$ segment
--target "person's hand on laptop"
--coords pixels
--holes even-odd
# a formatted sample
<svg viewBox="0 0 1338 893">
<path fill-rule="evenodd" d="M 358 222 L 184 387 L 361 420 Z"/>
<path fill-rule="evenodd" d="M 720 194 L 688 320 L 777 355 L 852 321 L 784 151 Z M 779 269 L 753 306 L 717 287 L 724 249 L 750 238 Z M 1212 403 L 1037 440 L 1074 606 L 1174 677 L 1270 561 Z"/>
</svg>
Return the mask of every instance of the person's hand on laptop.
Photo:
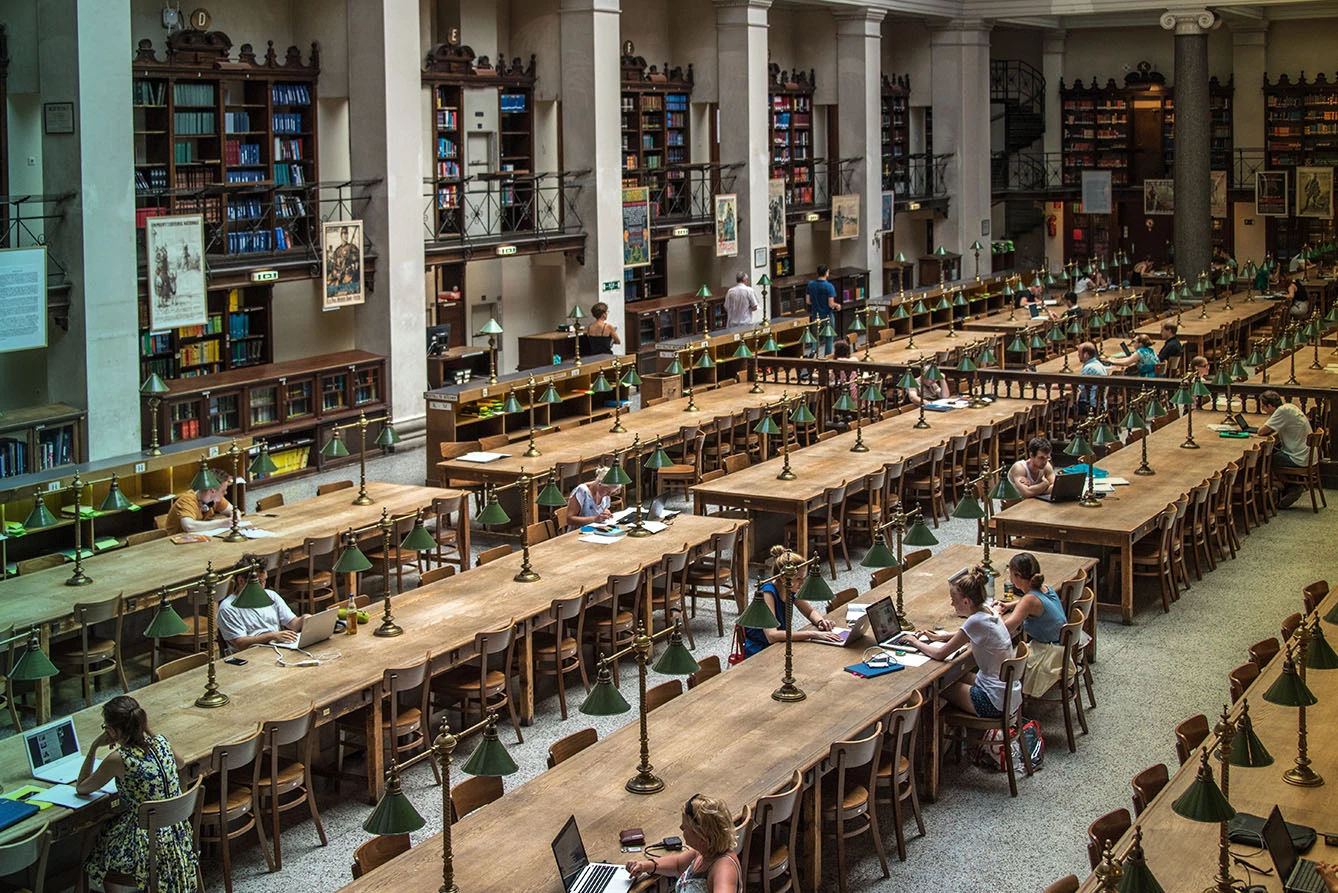
<svg viewBox="0 0 1338 893">
<path fill-rule="evenodd" d="M 296 642 L 300 634 L 296 631 L 288 629 L 282 629 L 277 631 L 264 634 L 263 638 L 265 642 Z"/>
</svg>

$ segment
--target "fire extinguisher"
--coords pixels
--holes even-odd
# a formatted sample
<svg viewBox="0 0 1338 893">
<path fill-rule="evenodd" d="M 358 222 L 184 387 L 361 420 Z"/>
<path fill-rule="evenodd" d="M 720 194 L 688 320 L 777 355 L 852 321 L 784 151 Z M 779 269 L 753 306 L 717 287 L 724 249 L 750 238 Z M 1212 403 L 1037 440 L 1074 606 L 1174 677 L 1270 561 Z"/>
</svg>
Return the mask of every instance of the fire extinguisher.
<svg viewBox="0 0 1338 893">
<path fill-rule="evenodd" d="M 1057 235 L 1057 217 L 1052 215 L 1046 217 L 1047 236 L 1054 237 Z"/>
</svg>

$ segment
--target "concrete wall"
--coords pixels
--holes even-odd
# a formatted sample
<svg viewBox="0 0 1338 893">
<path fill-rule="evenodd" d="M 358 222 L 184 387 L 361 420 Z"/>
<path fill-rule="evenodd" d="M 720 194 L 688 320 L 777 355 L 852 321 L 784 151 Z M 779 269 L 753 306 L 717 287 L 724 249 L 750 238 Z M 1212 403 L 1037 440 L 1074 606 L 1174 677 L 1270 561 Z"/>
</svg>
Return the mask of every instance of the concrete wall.
<svg viewBox="0 0 1338 893">
<path fill-rule="evenodd" d="M 1334 47 L 1338 40 L 1338 19 L 1318 19 L 1305 21 L 1280 21 L 1271 24 L 1267 40 L 1265 69 L 1270 79 L 1276 81 L 1279 75 L 1286 73 L 1293 81 L 1304 71 L 1308 79 L 1313 79 L 1316 73 L 1324 72 L 1331 83 L 1334 78 L 1335 60 Z"/>
<path fill-rule="evenodd" d="M 1068 32 L 1065 49 L 1063 78 L 1067 87 L 1080 77 L 1086 86 L 1094 76 L 1102 86 L 1111 77 L 1121 86 L 1126 74 L 1137 70 L 1138 62 L 1147 61 L 1173 85 L 1174 79 L 1174 42 L 1172 33 L 1157 26 L 1131 28 L 1075 29 Z M 1210 33 L 1208 40 L 1208 56 L 1209 74 L 1225 82 L 1232 70 L 1232 38 L 1228 28 L 1222 27 Z M 1237 85 L 1239 90 L 1247 85 Z"/>
<path fill-rule="evenodd" d="M 930 106 L 930 65 L 931 59 L 929 29 L 923 21 L 887 17 L 884 21 L 882 31 L 882 72 L 886 75 L 909 76 L 911 89 L 910 104 L 916 106 Z"/>
</svg>

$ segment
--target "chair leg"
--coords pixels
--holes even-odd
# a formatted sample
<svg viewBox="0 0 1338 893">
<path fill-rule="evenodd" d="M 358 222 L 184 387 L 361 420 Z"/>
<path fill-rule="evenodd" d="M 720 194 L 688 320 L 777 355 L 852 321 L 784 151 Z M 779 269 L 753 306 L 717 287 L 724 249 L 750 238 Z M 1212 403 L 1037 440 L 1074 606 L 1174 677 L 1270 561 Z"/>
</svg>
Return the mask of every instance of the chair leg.
<svg viewBox="0 0 1338 893">
<path fill-rule="evenodd" d="M 1076 753 L 1076 743 L 1073 726 L 1072 706 L 1067 691 L 1064 695 L 1062 707 L 1064 716 L 1067 742 L 1070 753 Z"/>
<path fill-rule="evenodd" d="M 262 853 L 266 861 L 269 871 L 273 872 L 275 868 L 269 842 L 266 837 L 264 818 L 261 812 L 259 795 L 253 792 L 252 809 L 254 824 Z M 224 822 L 221 826 L 226 836 L 226 826 Z"/>
<path fill-rule="evenodd" d="M 903 825 L 904 823 L 897 771 L 898 755 L 894 754 L 892 758 L 892 769 L 890 781 L 896 842 L 899 861 L 905 862 L 906 858 L 906 844 Z"/>
<path fill-rule="evenodd" d="M 557 669 L 556 678 L 561 717 L 565 721 L 568 717 L 568 713 L 565 692 L 565 674 L 561 666 L 561 659 L 556 660 Z"/>
<path fill-rule="evenodd" d="M 305 763 L 304 778 L 306 799 L 312 818 L 317 830 L 320 843 L 322 847 L 327 845 L 327 839 L 316 802 L 310 762 Z"/>
<path fill-rule="evenodd" d="M 871 834 L 876 851 L 878 855 L 883 872 L 883 877 L 887 879 L 890 875 L 876 809 L 870 798 L 868 813 Z M 871 791 L 869 797 L 873 797 Z"/>
<path fill-rule="evenodd" d="M 1017 797 L 1018 793 L 1015 769 L 1012 758 L 1011 749 L 1011 745 L 1012 739 L 1005 733 L 1003 740 L 1003 761 L 1005 762 L 1011 797 Z"/>
</svg>

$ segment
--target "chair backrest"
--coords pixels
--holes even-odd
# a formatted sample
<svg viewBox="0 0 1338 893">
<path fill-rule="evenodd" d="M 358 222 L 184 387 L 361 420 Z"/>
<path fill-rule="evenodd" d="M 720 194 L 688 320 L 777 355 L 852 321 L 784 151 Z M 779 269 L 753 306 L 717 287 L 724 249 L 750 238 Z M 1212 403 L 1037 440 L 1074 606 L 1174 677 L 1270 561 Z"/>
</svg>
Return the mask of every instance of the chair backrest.
<svg viewBox="0 0 1338 893">
<path fill-rule="evenodd" d="M 308 573 L 312 575 L 318 570 L 331 568 L 334 561 L 334 554 L 337 544 L 337 533 L 326 536 L 318 537 L 306 537 L 304 541 L 303 550 L 306 555 L 306 560 Z"/>
<path fill-rule="evenodd" d="M 407 851 L 411 848 L 410 834 L 381 835 L 373 837 L 359 846 L 355 851 L 352 867 L 352 875 L 355 880 L 374 869 Z"/>
<path fill-rule="evenodd" d="M 1306 614 L 1312 613 L 1318 609 L 1319 605 L 1329 592 L 1329 587 L 1326 580 L 1319 580 L 1305 586 L 1302 591 L 1304 610 Z"/>
<path fill-rule="evenodd" d="M 345 480 L 343 481 L 328 482 L 324 484 L 318 485 L 316 495 L 319 496 L 352 488 L 353 484 L 353 480 Z"/>
<path fill-rule="evenodd" d="M 1229 689 L 1232 704 L 1239 701 L 1245 691 L 1258 677 L 1260 673 L 1258 665 L 1252 662 L 1247 662 L 1229 671 Z"/>
<path fill-rule="evenodd" d="M 510 545 L 505 543 L 498 546 L 485 550 L 479 554 L 477 562 L 480 566 L 505 557 L 511 554 L 512 550 Z"/>
<path fill-rule="evenodd" d="M 723 467 L 727 475 L 748 468 L 751 464 L 751 457 L 745 452 L 730 454 L 725 458 Z"/>
<path fill-rule="evenodd" d="M 913 760 L 920 714 L 924 704 L 924 697 L 920 691 L 915 691 L 907 701 L 892 710 L 885 719 L 887 734 L 885 746 L 891 749 L 894 765 L 898 757 L 905 756 Z"/>
<path fill-rule="evenodd" d="M 164 529 L 155 529 L 128 534 L 126 537 L 126 546 L 130 547 L 165 538 L 169 536 L 168 532 Z"/>
<path fill-rule="evenodd" d="M 1071 874 L 1057 880 L 1045 887 L 1042 893 L 1078 893 L 1080 886 L 1080 882 L 1076 875 Z"/>
<path fill-rule="evenodd" d="M 307 708 L 304 712 L 287 717 L 262 723 L 262 730 L 265 736 L 264 745 L 266 750 L 272 752 L 277 747 L 304 741 L 313 723 L 314 705 Z"/>
<path fill-rule="evenodd" d="M 1206 738 L 1209 732 L 1209 727 L 1206 717 L 1202 714 L 1197 714 L 1177 725 L 1175 729 L 1176 751 L 1182 765 L 1191 757 L 1194 751 Z"/>
<path fill-rule="evenodd" d="M 924 548 L 903 554 L 903 569 L 908 570 L 929 559 L 933 552 L 928 548 Z"/>
<path fill-rule="evenodd" d="M 830 614 L 858 597 L 858 589 L 855 587 L 849 587 L 834 594 L 832 600 L 827 604 L 825 613 Z"/>
<path fill-rule="evenodd" d="M 885 567 L 875 569 L 871 572 L 870 583 L 870 589 L 875 588 L 884 584 L 900 575 L 902 571 L 902 567 Z"/>
<path fill-rule="evenodd" d="M 688 689 L 694 688 L 709 679 L 720 674 L 722 669 L 719 655 L 711 655 L 698 659 L 699 670 L 689 676 L 687 682 Z"/>
<path fill-rule="evenodd" d="M 597 742 L 599 733 L 593 728 L 585 728 L 562 738 L 555 742 L 548 750 L 547 765 L 552 768 Z"/>
<path fill-rule="evenodd" d="M 480 437 L 479 444 L 482 451 L 491 451 L 505 447 L 509 444 L 510 440 L 508 435 L 504 434 Z"/>
<path fill-rule="evenodd" d="M 874 787 L 874 779 L 881 750 L 884 724 L 881 720 L 874 725 L 871 734 L 859 739 L 834 741 L 830 746 L 828 759 L 831 770 L 836 774 L 836 801 L 839 805 L 845 798 L 846 793 L 856 784 L 865 784 L 870 792 Z M 868 766 L 868 777 L 860 781 L 851 775 L 863 775 L 858 770 Z"/>
<path fill-rule="evenodd" d="M 45 871 L 51 840 L 48 823 L 44 822 L 26 837 L 11 843 L 0 845 L 0 876 L 10 876 L 33 866 L 34 887 L 32 893 L 42 893 L 45 879 Z"/>
<path fill-rule="evenodd" d="M 1138 816 L 1165 786 L 1169 779 L 1169 773 L 1165 764 L 1158 763 L 1139 772 L 1131 781 L 1131 786 L 1133 790 L 1132 799 L 1134 807 L 1134 814 Z"/>
<path fill-rule="evenodd" d="M 674 678 L 648 689 L 645 696 L 646 706 L 646 711 L 649 712 L 681 695 L 684 690 L 681 680 Z"/>
<path fill-rule="evenodd" d="M 1014 682 L 1021 682 L 1025 671 L 1026 661 L 1029 654 L 1029 646 L 1023 642 L 1018 644 L 1014 657 L 1006 659 L 1002 662 L 999 675 L 1004 685 L 1004 695 L 1002 709 L 1001 724 L 1008 725 L 1021 708 L 1022 697 L 1015 693 Z"/>
<path fill-rule="evenodd" d="M 207 664 L 209 656 L 208 651 L 199 651 L 159 665 L 153 672 L 154 681 L 161 681 L 189 671 Z"/>
<path fill-rule="evenodd" d="M 1084 575 L 1065 581 L 1060 585 L 1058 593 L 1066 613 L 1071 609 L 1075 602 L 1081 599 L 1086 580 Z"/>
<path fill-rule="evenodd" d="M 455 573 L 455 566 L 445 565 L 425 571 L 419 576 L 419 586 L 427 585 L 452 577 Z"/>
<path fill-rule="evenodd" d="M 1316 428 L 1306 437 L 1307 451 L 1306 467 L 1317 465 L 1319 461 L 1319 453 L 1326 435 L 1325 429 L 1321 428 Z"/>
<path fill-rule="evenodd" d="M 624 611 L 635 611 L 637 600 L 644 582 L 642 570 L 629 574 L 618 574 L 610 575 L 607 580 L 607 588 L 610 598 L 612 610 L 614 615 Z"/>
<path fill-rule="evenodd" d="M 16 565 L 17 572 L 20 576 L 59 566 L 66 562 L 65 556 L 59 552 L 19 561 Z"/>
<path fill-rule="evenodd" d="M 157 856 L 160 838 L 159 831 L 183 822 L 191 821 L 191 849 L 196 850 L 202 807 L 201 786 L 204 779 L 200 778 L 189 788 L 177 796 L 158 800 L 146 800 L 140 804 L 137 814 L 137 826 L 148 835 L 149 864 L 148 889 L 154 891 L 158 890 L 157 875 Z"/>
<path fill-rule="evenodd" d="M 263 512 L 268 511 L 274 508 L 282 507 L 285 503 L 283 493 L 275 493 L 259 498 L 256 503 L 256 512 Z"/>
<path fill-rule="evenodd" d="M 1249 659 L 1263 669 L 1280 652 L 1281 648 L 1277 638 L 1270 637 L 1253 644 L 1248 648 Z"/>
<path fill-rule="evenodd" d="M 545 541 L 551 537 L 551 528 L 548 519 L 529 525 L 525 530 L 526 541 L 532 546 Z"/>
<path fill-rule="evenodd" d="M 788 852 L 788 860 L 791 873 L 795 872 L 797 830 L 800 822 L 794 820 L 801 792 L 804 786 L 802 773 L 797 769 L 790 781 L 778 792 L 758 799 L 753 808 L 751 826 L 758 831 L 762 850 L 759 859 L 749 854 L 753 844 L 751 831 L 741 837 L 743 841 L 740 860 L 746 871 L 751 863 L 760 863 L 764 877 L 773 863 L 773 850 L 776 846 L 775 833 L 778 828 L 787 827 L 787 841 L 783 843 Z"/>
<path fill-rule="evenodd" d="M 1100 863 L 1103 850 L 1108 840 L 1113 845 L 1131 827 L 1132 820 L 1128 810 L 1120 807 L 1099 817 L 1088 826 L 1088 850 L 1089 860 L 1093 869 Z"/>
<path fill-rule="evenodd" d="M 451 791 L 452 824 L 457 822 L 466 815 L 501 798 L 504 792 L 502 778 L 495 776 L 473 776 L 454 785 Z"/>
<path fill-rule="evenodd" d="M 1299 612 L 1289 615 L 1283 619 L 1280 630 L 1282 641 L 1285 643 L 1291 639 L 1301 624 L 1302 618 Z"/>
<path fill-rule="evenodd" d="M 83 651 L 87 652 L 90 642 L 90 627 L 96 624 L 112 620 L 116 621 L 114 637 L 119 647 L 121 637 L 124 603 L 122 597 L 118 597 L 100 602 L 86 603 L 78 603 L 73 606 L 72 615 L 80 627 L 81 644 Z"/>
</svg>

